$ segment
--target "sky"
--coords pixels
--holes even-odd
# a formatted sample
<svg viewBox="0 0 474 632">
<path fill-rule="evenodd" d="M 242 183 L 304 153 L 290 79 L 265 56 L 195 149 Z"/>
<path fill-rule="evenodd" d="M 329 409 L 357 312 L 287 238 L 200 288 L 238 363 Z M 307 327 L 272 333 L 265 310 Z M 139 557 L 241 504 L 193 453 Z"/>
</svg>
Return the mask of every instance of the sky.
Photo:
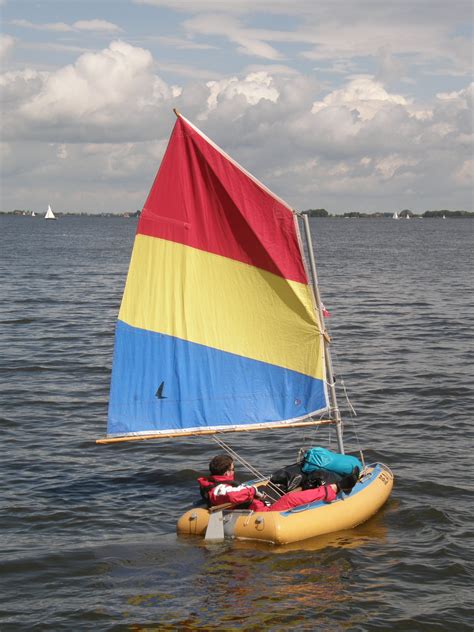
<svg viewBox="0 0 474 632">
<path fill-rule="evenodd" d="M 1 210 L 28 209 L 42 212 L 50 204 L 56 212 L 123 212 L 141 209 L 154 179 L 175 121 L 174 107 L 257 178 L 295 209 L 326 208 L 330 213 L 392 211 L 408 208 L 415 212 L 438 209 L 473 210 L 473 50 L 472 43 L 473 3 L 469 0 L 155 0 L 0 0 L 1 120 Z"/>
</svg>

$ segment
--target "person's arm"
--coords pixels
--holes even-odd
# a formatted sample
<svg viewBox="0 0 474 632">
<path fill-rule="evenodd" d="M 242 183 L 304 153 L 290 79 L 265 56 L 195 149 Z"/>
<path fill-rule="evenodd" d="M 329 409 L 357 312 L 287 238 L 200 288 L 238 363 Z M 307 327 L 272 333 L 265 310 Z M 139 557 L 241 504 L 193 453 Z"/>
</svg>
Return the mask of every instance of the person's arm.
<svg viewBox="0 0 474 632">
<path fill-rule="evenodd" d="M 211 504 L 216 505 L 227 503 L 231 503 L 236 505 L 252 501 L 256 494 L 256 488 L 242 485 L 237 487 L 233 487 L 225 484 L 221 484 L 216 487 L 210 492 Z"/>
</svg>

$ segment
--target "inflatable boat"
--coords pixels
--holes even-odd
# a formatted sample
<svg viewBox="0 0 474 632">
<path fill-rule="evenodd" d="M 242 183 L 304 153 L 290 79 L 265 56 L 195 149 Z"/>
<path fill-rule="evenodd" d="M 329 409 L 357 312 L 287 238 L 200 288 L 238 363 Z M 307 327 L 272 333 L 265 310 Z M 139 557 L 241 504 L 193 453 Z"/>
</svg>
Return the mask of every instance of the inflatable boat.
<svg viewBox="0 0 474 632">
<path fill-rule="evenodd" d="M 177 522 L 177 534 L 203 536 L 210 540 L 228 537 L 244 540 L 260 541 L 279 545 L 297 542 L 322 535 L 352 528 L 367 521 L 378 512 L 390 495 L 393 486 L 394 476 L 389 468 L 382 464 L 374 464 L 365 468 L 349 496 L 340 491 L 336 500 L 330 503 L 319 501 L 281 512 L 254 512 L 247 510 L 226 509 L 218 506 L 213 508 L 195 507 L 185 512 Z M 268 481 L 258 481 L 257 485 L 264 485 Z"/>
</svg>

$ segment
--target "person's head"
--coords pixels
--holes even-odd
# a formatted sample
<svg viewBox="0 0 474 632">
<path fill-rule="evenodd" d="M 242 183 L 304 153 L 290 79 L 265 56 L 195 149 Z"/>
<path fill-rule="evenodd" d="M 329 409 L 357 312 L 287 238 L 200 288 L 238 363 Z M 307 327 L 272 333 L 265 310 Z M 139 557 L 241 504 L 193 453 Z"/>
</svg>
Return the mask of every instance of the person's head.
<svg viewBox="0 0 474 632">
<path fill-rule="evenodd" d="M 209 462 L 209 468 L 211 475 L 223 475 L 234 470 L 233 458 L 226 454 L 216 456 Z"/>
</svg>

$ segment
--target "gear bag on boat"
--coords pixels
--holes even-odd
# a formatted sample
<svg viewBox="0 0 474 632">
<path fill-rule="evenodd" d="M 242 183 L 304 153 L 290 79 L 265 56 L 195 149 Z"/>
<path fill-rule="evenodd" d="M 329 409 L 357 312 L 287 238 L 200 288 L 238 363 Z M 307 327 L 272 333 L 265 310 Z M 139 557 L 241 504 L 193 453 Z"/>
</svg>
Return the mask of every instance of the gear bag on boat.
<svg viewBox="0 0 474 632">
<path fill-rule="evenodd" d="M 316 470 L 326 470 L 343 476 L 351 473 L 354 467 L 358 467 L 361 472 L 363 467 L 361 462 L 357 457 L 335 453 L 321 447 L 314 447 L 307 451 L 304 456 L 302 467 L 302 472 L 307 474 Z"/>
<path fill-rule="evenodd" d="M 338 482 L 341 476 L 336 473 L 321 469 L 316 469 L 304 474 L 302 470 L 302 462 L 285 466 L 278 470 L 271 475 L 270 482 L 273 486 L 277 486 L 283 493 L 287 493 L 299 488 L 306 490 Z M 262 490 L 267 492 L 268 496 L 273 497 L 272 488 L 269 486 L 268 492 L 266 488 Z M 276 501 L 278 498 L 274 498 Z"/>
</svg>

